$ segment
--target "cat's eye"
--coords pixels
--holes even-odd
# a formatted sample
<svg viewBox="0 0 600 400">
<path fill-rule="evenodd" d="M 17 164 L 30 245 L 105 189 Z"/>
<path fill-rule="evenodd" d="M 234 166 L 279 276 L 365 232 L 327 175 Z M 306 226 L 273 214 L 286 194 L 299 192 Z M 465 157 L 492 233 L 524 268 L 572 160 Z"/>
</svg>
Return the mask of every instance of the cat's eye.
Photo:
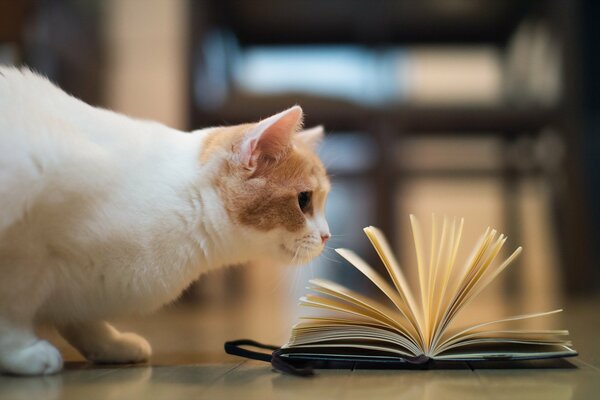
<svg viewBox="0 0 600 400">
<path fill-rule="evenodd" d="M 308 191 L 303 191 L 305 192 L 300 192 L 298 195 L 298 203 L 300 208 L 303 212 L 307 211 L 310 205 L 312 196 L 312 192 Z"/>
</svg>

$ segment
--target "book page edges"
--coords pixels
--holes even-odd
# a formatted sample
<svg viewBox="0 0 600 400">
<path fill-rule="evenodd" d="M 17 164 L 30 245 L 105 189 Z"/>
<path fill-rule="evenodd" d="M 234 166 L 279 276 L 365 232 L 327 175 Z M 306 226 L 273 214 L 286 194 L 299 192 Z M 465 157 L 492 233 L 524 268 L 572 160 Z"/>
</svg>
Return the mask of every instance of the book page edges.
<svg viewBox="0 0 600 400">
<path fill-rule="evenodd" d="M 376 227 L 370 226 L 363 229 L 381 259 L 399 294 L 407 304 L 410 313 L 409 317 L 413 322 L 417 330 L 422 334 L 422 323 L 419 317 L 419 309 L 418 305 L 415 301 L 412 292 L 404 275 L 383 233 Z"/>
</svg>

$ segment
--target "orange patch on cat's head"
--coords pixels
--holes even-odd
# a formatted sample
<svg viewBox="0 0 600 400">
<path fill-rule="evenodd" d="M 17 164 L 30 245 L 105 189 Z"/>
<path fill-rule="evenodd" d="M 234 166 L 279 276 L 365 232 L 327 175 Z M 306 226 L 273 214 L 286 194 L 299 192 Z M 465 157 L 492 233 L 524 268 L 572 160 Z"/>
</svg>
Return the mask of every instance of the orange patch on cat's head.
<svg viewBox="0 0 600 400">
<path fill-rule="evenodd" d="M 302 115 L 298 106 L 258 123 L 217 129 L 210 133 L 205 142 L 200 158 L 202 162 L 206 162 L 219 153 L 222 159 L 218 173 L 214 178 L 214 184 L 232 221 L 260 232 L 269 232 L 280 228 L 283 234 L 289 234 L 311 243 L 318 239 L 320 248 L 322 235 L 329 235 L 328 228 L 324 218 L 324 207 L 330 184 L 324 166 L 315 153 L 314 149 L 323 131 L 319 128 L 307 131 L 299 131 Z M 310 193 L 310 202 L 302 210 L 299 202 L 299 195 L 302 191 Z"/>
<path fill-rule="evenodd" d="M 274 162 L 260 162 L 256 170 L 246 182 L 246 186 L 253 189 L 247 195 L 246 200 L 236 212 L 240 222 L 254 227 L 261 230 L 269 230 L 279 226 L 292 232 L 301 230 L 305 225 L 307 216 L 312 216 L 324 207 L 325 200 L 330 186 L 325 169 L 316 155 L 308 149 L 300 145 L 294 145 Z M 311 202 L 304 212 L 300 208 L 298 202 L 298 195 L 302 192 L 311 192 Z"/>
</svg>

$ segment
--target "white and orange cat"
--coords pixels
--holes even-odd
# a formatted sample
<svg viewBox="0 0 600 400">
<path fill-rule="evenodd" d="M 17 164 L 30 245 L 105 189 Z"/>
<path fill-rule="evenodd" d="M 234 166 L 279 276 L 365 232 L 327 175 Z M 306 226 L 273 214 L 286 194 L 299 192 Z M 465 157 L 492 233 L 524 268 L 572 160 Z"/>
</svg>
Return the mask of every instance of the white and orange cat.
<svg viewBox="0 0 600 400">
<path fill-rule="evenodd" d="M 323 135 L 321 127 L 301 132 L 302 110 L 298 105 L 257 123 L 205 129 L 186 133 L 152 122 L 133 119 L 83 103 L 27 69 L 0 67 L 0 371 L 26 375 L 49 374 L 61 370 L 63 360 L 56 348 L 33 334 L 37 323 L 52 323 L 87 359 L 96 362 L 131 363 L 147 361 L 152 351 L 147 341 L 136 334 L 119 332 L 105 320 L 118 316 L 152 311 L 171 301 L 204 272 L 225 265 L 273 259 L 281 263 L 305 263 L 319 254 L 330 235 L 323 209 L 330 185 L 325 171 L 313 150 Z"/>
</svg>

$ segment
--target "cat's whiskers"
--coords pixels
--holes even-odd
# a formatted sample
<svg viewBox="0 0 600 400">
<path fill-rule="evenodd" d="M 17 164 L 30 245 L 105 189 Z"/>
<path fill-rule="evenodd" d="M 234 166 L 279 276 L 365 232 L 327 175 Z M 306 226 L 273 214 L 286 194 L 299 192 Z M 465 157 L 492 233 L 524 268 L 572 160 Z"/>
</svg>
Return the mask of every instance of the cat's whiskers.
<svg viewBox="0 0 600 400">
<path fill-rule="evenodd" d="M 296 265 L 298 254 L 300 250 L 300 246 L 298 246 L 295 251 L 294 254 L 293 259 L 292 257 L 291 263 L 292 265 Z"/>
<path fill-rule="evenodd" d="M 331 236 L 329 240 L 327 241 L 330 243 L 340 243 L 344 240 L 343 235 L 338 235 L 334 236 Z"/>
<path fill-rule="evenodd" d="M 304 285 L 304 281 L 302 278 L 301 270 L 297 267 L 294 272 L 294 278 L 293 283 L 291 288 L 291 292 L 297 297 L 296 295 L 300 293 L 303 289 Z"/>
<path fill-rule="evenodd" d="M 276 293 L 287 283 L 288 285 L 290 282 L 295 282 L 296 278 L 297 272 L 296 268 L 292 268 L 288 266 L 284 267 L 286 268 L 281 268 L 277 271 L 282 271 L 278 274 L 275 274 L 276 278 L 274 283 L 271 287 L 270 294 L 273 295 L 280 295 L 280 293 Z M 287 292 L 285 290 L 281 292 Z M 294 284 L 292 283 L 292 287 Z"/>
<path fill-rule="evenodd" d="M 340 264 L 343 263 L 339 260 L 337 260 L 327 257 L 327 255 L 325 253 L 325 251 L 323 251 L 321 254 L 324 258 L 331 262 L 340 263 Z M 324 250 L 332 250 L 334 250 L 330 248 L 326 246 Z"/>
</svg>

